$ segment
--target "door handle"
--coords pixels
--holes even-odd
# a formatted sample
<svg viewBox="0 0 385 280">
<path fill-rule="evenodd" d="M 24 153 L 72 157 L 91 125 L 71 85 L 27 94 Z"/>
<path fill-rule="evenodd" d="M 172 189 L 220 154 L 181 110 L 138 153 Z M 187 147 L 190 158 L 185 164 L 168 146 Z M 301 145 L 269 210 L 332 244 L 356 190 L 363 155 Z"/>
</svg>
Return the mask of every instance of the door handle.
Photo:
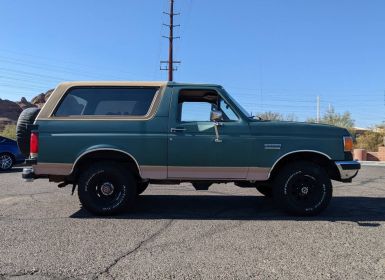
<svg viewBox="0 0 385 280">
<path fill-rule="evenodd" d="M 171 132 L 181 132 L 186 131 L 186 128 L 171 128 Z"/>
</svg>

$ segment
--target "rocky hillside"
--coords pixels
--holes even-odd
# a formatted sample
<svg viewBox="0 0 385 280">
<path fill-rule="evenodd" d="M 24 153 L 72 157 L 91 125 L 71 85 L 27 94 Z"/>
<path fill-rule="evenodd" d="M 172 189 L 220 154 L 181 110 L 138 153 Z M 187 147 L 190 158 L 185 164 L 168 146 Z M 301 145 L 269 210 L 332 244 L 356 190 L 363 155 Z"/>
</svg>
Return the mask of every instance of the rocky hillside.
<svg viewBox="0 0 385 280">
<path fill-rule="evenodd" d="M 40 94 L 35 97 L 30 101 L 23 97 L 22 97 L 20 101 L 13 102 L 15 101 L 4 100 L 0 98 L 0 131 L 2 131 L 6 125 L 11 124 L 16 124 L 18 118 L 20 114 L 24 109 L 32 107 L 41 107 L 46 101 L 52 92 L 53 90 L 48 91 Z"/>
</svg>

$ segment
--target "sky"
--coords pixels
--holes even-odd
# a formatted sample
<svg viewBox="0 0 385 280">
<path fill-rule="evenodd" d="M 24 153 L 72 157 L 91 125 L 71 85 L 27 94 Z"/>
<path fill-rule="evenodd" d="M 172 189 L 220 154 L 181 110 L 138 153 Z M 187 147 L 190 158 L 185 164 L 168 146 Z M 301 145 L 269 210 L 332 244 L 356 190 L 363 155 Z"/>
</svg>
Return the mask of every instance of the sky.
<svg viewBox="0 0 385 280">
<path fill-rule="evenodd" d="M 249 111 L 256 114 L 268 111 L 274 111 L 286 115 L 294 114 L 300 121 L 316 117 L 316 99 L 320 97 L 321 115 L 332 105 L 338 113 L 350 111 L 357 127 L 369 127 L 385 121 L 385 0 L 244 0 L 240 1 L 220 0 L 175 0 L 175 11 L 182 13 L 174 19 L 180 26 L 175 31 L 181 38 L 175 42 L 175 59 L 183 61 L 174 75 L 177 82 L 199 82 L 220 84 Z M 161 60 L 167 60 L 168 41 L 161 36 L 167 34 L 167 28 L 161 23 L 168 23 L 167 16 L 161 12 L 168 10 L 169 0 L 65 0 L 60 1 L 44 0 L 0 0 L 0 98 L 17 101 L 24 97 L 28 99 L 55 86 L 62 81 L 81 80 L 167 80 L 167 71 L 159 71 Z"/>
</svg>

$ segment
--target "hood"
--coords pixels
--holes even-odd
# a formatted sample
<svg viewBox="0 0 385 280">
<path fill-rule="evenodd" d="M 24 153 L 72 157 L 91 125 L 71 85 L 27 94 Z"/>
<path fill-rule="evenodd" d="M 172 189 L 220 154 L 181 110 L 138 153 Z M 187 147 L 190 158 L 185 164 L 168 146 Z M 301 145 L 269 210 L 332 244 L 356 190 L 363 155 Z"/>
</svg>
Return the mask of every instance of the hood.
<svg viewBox="0 0 385 280">
<path fill-rule="evenodd" d="M 257 135 L 263 134 L 274 135 L 294 135 L 298 137 L 312 137 L 323 137 L 330 138 L 346 136 L 351 136 L 347 129 L 338 127 L 331 125 L 310 123 L 300 122 L 278 121 L 254 121 L 250 123 L 251 133 Z"/>
</svg>

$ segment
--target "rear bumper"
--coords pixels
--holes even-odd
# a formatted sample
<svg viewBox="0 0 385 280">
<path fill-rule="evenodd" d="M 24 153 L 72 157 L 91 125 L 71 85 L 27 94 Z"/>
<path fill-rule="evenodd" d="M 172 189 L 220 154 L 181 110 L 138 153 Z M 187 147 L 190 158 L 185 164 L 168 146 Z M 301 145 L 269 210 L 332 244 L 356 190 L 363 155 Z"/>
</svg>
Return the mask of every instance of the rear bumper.
<svg viewBox="0 0 385 280">
<path fill-rule="evenodd" d="M 350 182 L 357 174 L 361 167 L 360 163 L 356 161 L 336 161 L 335 163 L 338 169 L 341 181 Z"/>
</svg>

